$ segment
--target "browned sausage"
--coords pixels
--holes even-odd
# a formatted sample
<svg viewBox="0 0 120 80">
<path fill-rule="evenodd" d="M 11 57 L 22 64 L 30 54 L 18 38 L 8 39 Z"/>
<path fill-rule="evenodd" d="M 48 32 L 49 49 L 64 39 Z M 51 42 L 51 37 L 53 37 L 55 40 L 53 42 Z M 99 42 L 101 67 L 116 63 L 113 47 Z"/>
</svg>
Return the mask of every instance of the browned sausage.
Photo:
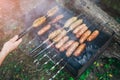
<svg viewBox="0 0 120 80">
<path fill-rule="evenodd" d="M 51 28 L 51 25 L 47 25 L 45 26 L 41 29 L 38 31 L 38 35 L 42 35 L 46 32 Z"/>
<path fill-rule="evenodd" d="M 58 21 L 64 17 L 63 15 L 59 15 L 54 19 L 47 25 L 42 28 L 42 29 L 38 31 L 38 35 L 42 35 L 46 32 L 51 28 L 51 25 L 48 25 L 50 24 L 52 24 Z"/>
<path fill-rule="evenodd" d="M 35 27 L 37 27 L 41 25 L 46 21 L 46 17 L 44 16 L 42 17 L 41 17 L 37 19 L 34 21 L 32 26 Z"/>
<path fill-rule="evenodd" d="M 82 24 L 83 20 L 81 19 L 80 19 L 76 21 L 71 24 L 70 29 L 70 30 L 74 30 L 75 28 L 81 24 Z"/>
<path fill-rule="evenodd" d="M 73 33 L 76 34 L 87 24 L 83 24 L 81 25 L 80 25 L 73 30 Z"/>
<path fill-rule="evenodd" d="M 86 26 L 84 26 L 81 30 L 80 29 L 76 35 L 77 39 L 78 38 L 89 28 Z"/>
<path fill-rule="evenodd" d="M 80 44 L 80 45 L 76 50 L 73 55 L 75 56 L 79 56 L 85 48 L 86 46 L 86 44 L 84 43 L 82 44 Z"/>
<path fill-rule="evenodd" d="M 87 41 L 91 41 L 95 39 L 99 34 L 99 32 L 100 31 L 96 30 L 93 32 L 92 33 L 88 38 Z"/>
<path fill-rule="evenodd" d="M 58 42 L 55 46 L 58 50 L 65 42 L 69 40 L 69 38 L 70 37 L 66 36 Z"/>
<path fill-rule="evenodd" d="M 61 46 L 59 50 L 62 52 L 66 50 L 69 46 L 73 44 L 74 41 L 73 40 L 69 40 L 69 41 L 65 43 L 65 44 Z"/>
<path fill-rule="evenodd" d="M 67 31 L 66 30 L 62 30 L 60 34 L 56 36 L 53 40 L 53 42 L 58 42 L 59 41 L 66 35 Z"/>
<path fill-rule="evenodd" d="M 84 32 L 80 38 L 79 42 L 82 43 L 86 40 L 88 40 L 86 39 L 90 36 L 91 32 L 90 30 L 87 30 L 85 33 Z"/>
<path fill-rule="evenodd" d="M 59 30 L 56 30 L 49 34 L 48 38 L 51 39 L 55 38 L 57 35 L 61 33 L 62 29 L 57 29 Z"/>
<path fill-rule="evenodd" d="M 65 28 L 69 27 L 71 24 L 77 20 L 77 17 L 73 17 L 69 19 L 65 22 L 64 27 Z"/>
<path fill-rule="evenodd" d="M 41 25 L 45 22 L 47 18 L 44 16 L 42 17 L 41 17 L 35 20 L 33 23 L 32 27 L 37 27 Z M 56 6 L 54 7 L 47 12 L 47 16 L 49 17 L 54 15 L 58 10 L 58 7 Z"/>
<path fill-rule="evenodd" d="M 51 24 L 55 23 L 64 17 L 62 14 L 60 15 L 59 15 L 54 19 L 50 22 Z"/>
<path fill-rule="evenodd" d="M 77 42 L 75 42 L 67 49 L 66 54 L 67 57 L 70 57 L 77 47 L 78 47 L 79 43 Z"/>
</svg>

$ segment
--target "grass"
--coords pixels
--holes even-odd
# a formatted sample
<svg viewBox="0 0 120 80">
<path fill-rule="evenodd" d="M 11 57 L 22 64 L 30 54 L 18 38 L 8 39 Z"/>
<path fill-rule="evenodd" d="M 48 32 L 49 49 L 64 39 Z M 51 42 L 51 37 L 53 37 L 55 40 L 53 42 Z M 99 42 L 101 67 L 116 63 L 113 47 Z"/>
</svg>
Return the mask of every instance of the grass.
<svg viewBox="0 0 120 80">
<path fill-rule="evenodd" d="M 12 53 L 8 56 L 3 64 L 0 69 L 0 80 L 48 80 L 50 78 L 53 73 L 52 72 L 49 76 L 46 72 L 46 70 L 49 70 L 51 65 L 54 65 L 52 64 L 51 63 L 45 66 L 44 67 L 44 71 L 37 71 L 37 70 L 34 64 L 32 62 L 34 61 L 30 58 L 32 57 L 29 57 L 19 52 L 22 52 L 20 51 L 14 51 L 14 53 Z M 113 78 L 118 77 L 119 77 L 120 71 L 120 61 L 114 58 L 101 58 L 92 65 L 80 76 L 79 80 L 117 80 Z M 73 80 L 75 79 L 66 72 L 65 71 L 61 71 L 60 74 L 58 74 L 55 80 Z"/>
</svg>

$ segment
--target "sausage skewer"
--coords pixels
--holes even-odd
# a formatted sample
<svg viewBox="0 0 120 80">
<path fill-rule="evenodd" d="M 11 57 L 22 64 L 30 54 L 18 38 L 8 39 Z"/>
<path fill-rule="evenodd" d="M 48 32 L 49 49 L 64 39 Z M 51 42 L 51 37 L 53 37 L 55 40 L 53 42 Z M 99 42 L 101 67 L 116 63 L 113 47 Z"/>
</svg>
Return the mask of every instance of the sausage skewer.
<svg viewBox="0 0 120 80">
<path fill-rule="evenodd" d="M 67 57 L 70 57 L 77 47 L 78 47 L 79 43 L 77 42 L 75 42 L 67 49 L 66 54 Z"/>
<path fill-rule="evenodd" d="M 81 19 L 78 20 L 71 24 L 68 31 L 66 32 L 68 32 L 75 29 L 77 27 L 81 24 L 82 24 L 83 20 Z"/>
<path fill-rule="evenodd" d="M 77 39 L 78 38 L 89 28 L 85 25 L 84 25 L 81 30 L 80 29 L 76 35 Z"/>
<path fill-rule="evenodd" d="M 47 16 L 44 16 L 37 19 L 33 22 L 32 26 L 26 29 L 22 32 L 19 34 L 19 36 L 18 40 L 21 38 L 33 28 L 39 27 L 41 25 L 46 21 L 47 17 L 53 16 L 58 10 L 58 7 L 57 6 L 51 9 L 47 12 Z"/>
<path fill-rule="evenodd" d="M 70 18 L 65 22 L 64 27 L 65 28 L 69 27 L 71 24 L 77 20 L 77 17 L 73 17 L 71 18 Z"/>
<path fill-rule="evenodd" d="M 74 41 L 73 40 L 69 40 L 69 41 L 62 45 L 59 50 L 62 52 L 66 50 L 69 46 L 73 44 Z"/>
<path fill-rule="evenodd" d="M 85 49 L 86 45 L 85 43 L 81 44 L 80 45 L 75 51 L 73 55 L 76 56 L 76 57 L 80 55 L 84 49 Z"/>
<path fill-rule="evenodd" d="M 58 50 L 65 42 L 69 40 L 69 38 L 70 37 L 66 36 L 58 42 L 55 46 Z"/>
<path fill-rule="evenodd" d="M 87 25 L 85 24 L 81 24 L 83 25 L 80 25 L 73 30 L 73 33 L 76 34 L 85 26 Z"/>
<path fill-rule="evenodd" d="M 91 41 L 95 39 L 99 34 L 99 32 L 100 31 L 96 30 L 93 32 L 92 33 L 87 39 L 87 41 Z"/>
<path fill-rule="evenodd" d="M 90 36 L 91 32 L 90 30 L 87 30 L 85 33 L 84 32 L 80 38 L 79 42 L 82 43 L 86 40 L 88 40 L 86 39 Z"/>
</svg>

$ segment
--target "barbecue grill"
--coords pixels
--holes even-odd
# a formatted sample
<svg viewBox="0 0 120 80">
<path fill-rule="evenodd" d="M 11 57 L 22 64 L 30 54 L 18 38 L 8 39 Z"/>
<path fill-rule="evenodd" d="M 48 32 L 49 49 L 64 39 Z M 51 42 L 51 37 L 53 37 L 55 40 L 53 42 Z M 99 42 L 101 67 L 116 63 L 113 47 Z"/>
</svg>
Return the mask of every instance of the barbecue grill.
<svg viewBox="0 0 120 80">
<path fill-rule="evenodd" d="M 107 27 L 107 23 L 103 23 L 99 21 L 99 19 L 90 15 L 85 12 L 81 12 L 73 11 L 69 10 L 69 9 L 62 6 L 56 2 L 52 0 L 47 0 L 47 2 L 43 0 L 41 0 L 41 4 L 45 4 L 41 6 L 43 7 L 38 7 L 29 13 L 27 14 L 30 15 L 34 13 L 36 14 L 26 23 L 27 25 L 25 26 L 29 26 L 33 24 L 31 24 L 37 17 L 42 16 L 44 16 L 49 9 L 55 6 L 58 6 L 59 10 L 56 14 L 48 18 L 46 22 L 40 26 L 36 28 L 31 29 L 25 38 L 28 37 L 24 43 L 22 44 L 23 48 L 22 49 L 25 53 L 35 59 L 34 60 L 33 64 L 34 62 L 41 72 L 42 70 L 46 64 L 50 64 L 51 63 L 53 64 L 51 68 L 50 68 L 48 72 L 54 72 L 54 74 L 52 74 L 50 80 L 55 79 L 56 77 L 60 72 L 60 71 L 64 70 L 68 72 L 70 74 L 76 79 L 95 61 L 102 53 L 107 47 L 112 39 L 114 35 L 114 32 L 110 29 Z M 80 56 L 76 57 L 72 55 L 73 56 L 67 57 L 66 55 L 66 51 L 62 52 L 61 52 L 57 49 L 56 49 L 54 45 L 51 45 L 52 41 L 50 40 L 49 40 L 43 44 L 43 43 L 47 38 L 49 34 L 55 30 L 56 30 L 63 27 L 66 21 L 67 20 L 73 16 L 77 16 L 79 19 L 83 19 L 83 24 L 84 22 L 91 31 L 97 30 L 96 29 L 100 31 L 100 33 L 98 37 L 94 40 L 90 42 L 85 41 L 86 45 L 86 49 L 82 52 Z M 39 36 L 38 34 L 37 36 L 37 32 L 47 24 L 54 18 L 59 14 L 63 14 L 64 16 L 64 18 L 53 24 L 51 24 L 52 26 L 52 28 L 43 35 Z M 73 31 L 71 31 L 66 34 L 73 40 L 78 41 L 78 40 L 72 32 Z M 25 27 L 27 28 L 24 30 L 24 33 L 20 33 L 24 36 L 27 33 L 25 32 L 29 27 Z M 33 52 L 32 52 L 37 46 L 41 45 L 40 47 Z M 47 3 L 51 3 L 49 6 Z M 68 30 L 67 27 L 66 30 Z M 57 70 L 54 69 L 57 68 Z M 83 3 L 82 5 L 84 6 Z M 48 6 L 45 6 L 46 5 Z M 44 9 L 41 9 L 42 8 Z"/>
</svg>

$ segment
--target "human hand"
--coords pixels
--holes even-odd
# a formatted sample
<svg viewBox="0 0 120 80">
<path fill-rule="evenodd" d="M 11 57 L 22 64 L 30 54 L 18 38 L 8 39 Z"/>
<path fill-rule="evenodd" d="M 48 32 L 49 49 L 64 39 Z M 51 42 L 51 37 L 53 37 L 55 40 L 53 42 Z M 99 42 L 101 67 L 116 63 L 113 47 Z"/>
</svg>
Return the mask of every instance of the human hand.
<svg viewBox="0 0 120 80">
<path fill-rule="evenodd" d="M 2 52 L 6 54 L 6 55 L 10 53 L 12 51 L 16 49 L 22 41 L 22 39 L 20 39 L 17 41 L 16 41 L 18 38 L 18 35 L 15 36 L 7 42 L 5 43 L 2 49 Z"/>
</svg>

